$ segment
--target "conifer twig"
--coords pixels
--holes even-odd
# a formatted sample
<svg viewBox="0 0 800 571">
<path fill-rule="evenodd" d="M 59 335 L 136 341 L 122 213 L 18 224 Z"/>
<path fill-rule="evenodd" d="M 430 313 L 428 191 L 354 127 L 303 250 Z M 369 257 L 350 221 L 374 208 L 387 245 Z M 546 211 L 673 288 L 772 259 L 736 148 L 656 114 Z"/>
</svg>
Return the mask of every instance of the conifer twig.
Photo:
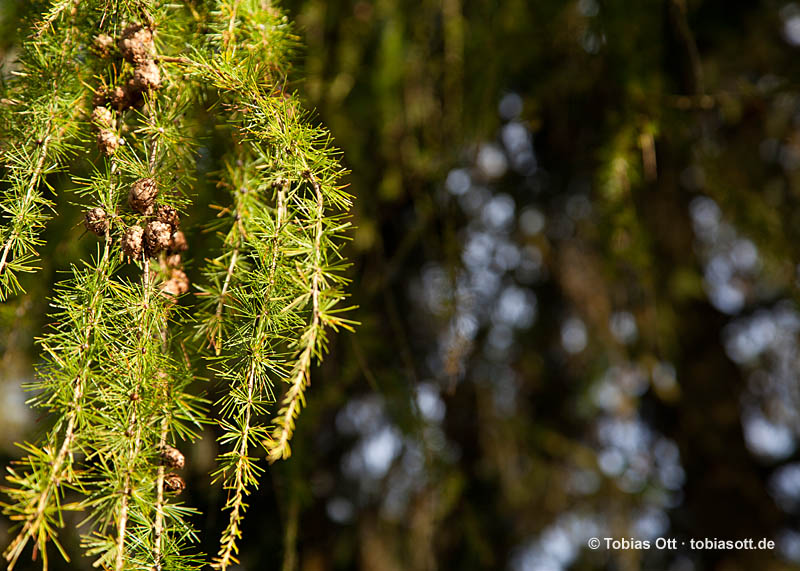
<svg viewBox="0 0 800 571">
<path fill-rule="evenodd" d="M 209 51 L 191 53 L 185 71 L 218 90 L 224 107 L 231 110 L 239 123 L 237 169 L 228 166 L 229 187 L 233 189 L 235 222 L 223 243 L 223 253 L 209 264 L 210 285 L 201 288 L 206 301 L 199 331 L 217 341 L 212 367 L 228 385 L 228 392 L 220 399 L 222 435 L 218 440 L 231 448 L 219 455 L 220 468 L 214 473 L 229 493 L 225 508 L 230 513 L 214 566 L 223 570 L 235 561 L 246 497 L 258 483 L 259 467 L 250 455 L 251 445 L 257 442 L 266 447 L 269 461 L 287 457 L 295 419 L 304 401 L 304 392 L 314 357 L 323 354 L 324 326 L 349 327 L 349 322 L 335 315 L 333 307 L 345 297 L 340 287 L 347 280 L 338 274 L 343 268 L 336 238 L 349 225 L 331 210 L 347 210 L 351 199 L 336 182 L 343 173 L 326 130 L 313 126 L 293 95 L 276 91 L 288 66 L 279 59 L 259 59 L 252 49 L 245 56 L 226 46 L 231 39 L 231 22 L 236 20 L 237 43 L 248 42 L 253 46 L 290 45 L 294 38 L 289 30 L 275 19 L 274 10 L 259 10 L 255 3 L 220 0 L 213 29 L 215 41 Z M 270 435 L 268 405 L 273 404 L 272 384 L 277 380 L 290 384 Z M 275 209 L 264 204 L 264 190 L 277 188 Z M 271 48 L 260 55 L 269 56 L 276 52 Z"/>
<path fill-rule="evenodd" d="M 156 515 L 154 525 L 154 540 L 153 551 L 154 571 L 162 571 L 162 539 L 164 527 L 164 499 L 165 473 L 164 458 L 169 430 L 171 399 L 168 377 L 163 371 L 159 375 L 163 389 L 162 394 L 163 401 L 162 410 L 163 417 L 161 423 L 158 445 L 158 449 L 161 457 L 158 465 L 156 481 Z M 167 323 L 165 322 L 161 328 L 163 351 L 168 351 L 167 334 Z"/>
<path fill-rule="evenodd" d="M 24 525 L 4 553 L 4 557 L 9 561 L 8 570 L 13 569 L 27 542 L 34 536 L 38 536 L 37 546 L 42 553 L 42 557 L 46 561 L 45 543 L 49 537 L 40 533 L 52 496 L 60 485 L 62 477 L 62 467 L 67 458 L 72 452 L 75 436 L 76 421 L 81 412 L 90 359 L 87 357 L 97 323 L 98 304 L 102 301 L 102 289 L 98 288 L 94 293 L 87 309 L 89 323 L 84 331 L 83 343 L 79 346 L 80 356 L 83 363 L 81 372 L 74 381 L 74 388 L 66 419 L 67 424 L 59 451 L 49 466 L 48 475 L 43 477 L 44 485 L 38 495 L 35 512 L 25 518 Z M 110 248 L 110 240 L 107 235 L 102 258 L 96 270 L 101 276 L 105 273 L 108 265 Z M 57 358 L 56 354 L 45 345 L 45 349 Z M 15 515 L 11 519 L 20 519 Z"/>
<path fill-rule="evenodd" d="M 163 458 L 159 463 L 156 481 L 156 516 L 154 526 L 154 542 L 153 553 L 154 567 L 155 571 L 161 571 L 162 548 L 161 550 L 164 524 L 164 482 L 165 472 Z M 159 450 L 163 451 L 166 445 L 169 423 L 166 414 L 162 421 L 159 442 Z M 164 393 L 168 393 L 167 389 Z"/>
<path fill-rule="evenodd" d="M 48 122 L 48 133 L 44 138 L 41 146 L 39 150 L 39 158 L 31 176 L 31 180 L 21 204 L 20 214 L 28 210 L 33 189 L 37 186 L 42 173 L 50 139 L 50 122 Z M 7 265 L 7 261 L 10 250 L 15 243 L 19 236 L 18 231 L 14 229 L 4 245 L 0 262 L 0 275 L 2 275 Z"/>
<path fill-rule="evenodd" d="M 77 6 L 79 0 L 60 0 L 59 2 L 55 2 L 46 16 L 39 21 L 34 27 L 34 37 L 38 38 L 44 34 L 47 30 L 59 17 L 63 11 L 72 6 L 74 10 Z"/>
<path fill-rule="evenodd" d="M 66 7 L 72 4 L 71 16 L 75 19 L 77 4 L 72 0 L 61 0 L 39 24 L 41 33 L 36 33 L 23 52 L 23 70 L 16 73 L 20 81 L 6 91 L 6 95 L 19 94 L 23 106 L 15 112 L 15 117 L 24 118 L 17 124 L 11 120 L 2 136 L 12 144 L 3 156 L 10 185 L 3 198 L 3 209 L 8 214 L 9 222 L 2 230 L 2 252 L 0 256 L 0 301 L 21 288 L 15 273 L 35 271 L 35 267 L 26 264 L 27 259 L 36 254 L 35 248 L 40 244 L 39 232 L 50 217 L 43 211 L 43 205 L 49 205 L 39 189 L 44 174 L 63 164 L 67 149 L 64 139 L 78 129 L 76 119 L 79 109 L 74 100 L 83 96 L 86 89 L 79 73 L 65 73 L 76 48 L 73 36 L 76 32 L 74 25 L 68 24 L 57 30 L 54 38 L 42 38 L 43 32 L 51 27 Z M 42 104 L 42 86 L 39 81 L 43 81 L 49 103 Z M 31 124 L 39 132 L 31 138 Z M 28 149 L 32 142 L 36 147 L 32 153 Z M 53 53 L 51 58 L 42 57 L 44 53 Z M 58 52 L 52 52 L 54 45 L 58 46 Z M 14 98 L 3 98 L 10 102 Z"/>
<path fill-rule="evenodd" d="M 316 204 L 316 219 L 314 223 L 314 247 L 311 286 L 312 312 L 310 325 L 301 339 L 304 346 L 292 372 L 289 389 L 284 398 L 279 417 L 274 422 L 275 429 L 266 443 L 269 462 L 287 458 L 290 454 L 289 442 L 294 431 L 294 421 L 304 400 L 304 391 L 310 381 L 309 373 L 312 362 L 313 353 L 316 348 L 318 332 L 320 325 L 320 304 L 319 299 L 322 275 L 322 245 L 324 206 L 323 194 L 317 178 L 307 169 L 303 174 L 310 182 L 315 192 Z"/>
<path fill-rule="evenodd" d="M 233 250 L 228 268 L 225 277 L 222 289 L 220 293 L 219 300 L 215 314 L 216 322 L 217 326 L 214 330 L 210 331 L 210 341 L 218 356 L 221 350 L 221 342 L 214 337 L 220 332 L 218 324 L 221 322 L 224 305 L 230 283 L 239 254 L 239 249 L 237 245 Z"/>
<path fill-rule="evenodd" d="M 3 89 L 2 99 L 23 103 L 3 151 L 8 187 L 2 200 L 7 222 L 0 231 L 0 297 L 20 288 L 16 275 L 30 270 L 51 203 L 45 195 L 50 173 L 67 164 L 70 153 L 79 150 L 89 160 L 68 165 L 84 207 L 87 230 L 101 236 L 104 220 L 109 224 L 103 253 L 58 286 L 53 324 L 42 342 L 47 362 L 37 370 L 35 405 L 54 414 L 54 427 L 41 443 L 23 446 L 29 452 L 23 469 L 10 471 L 7 511 L 20 525 L 21 537 L 10 546 L 15 562 L 27 542 L 36 543 L 34 554 L 47 562 L 45 543 L 51 541 L 64 553 L 55 536 L 67 508 L 87 511 L 82 543 L 95 566 L 116 571 L 132 569 L 192 571 L 203 562 L 185 549 L 197 537 L 186 516 L 193 511 L 171 497 L 185 486 L 164 454 L 173 438 L 190 439 L 203 416 L 201 400 L 185 390 L 192 381 L 191 360 L 178 364 L 172 326 L 186 318 L 171 292 L 188 290 L 178 224 L 189 198 L 196 156 L 187 150 L 195 137 L 190 120 L 215 97 L 206 88 L 216 88 L 221 100 L 216 109 L 229 110 L 238 126 L 234 148 L 245 161 L 228 164 L 236 208 L 221 254 L 211 262 L 211 285 L 196 286 L 209 297 L 201 330 L 212 339 L 214 369 L 230 390 L 220 401 L 223 452 L 215 476 L 223 481 L 229 518 L 214 565 L 225 570 L 235 563 L 248 499 L 265 469 L 258 458 L 274 412 L 273 382 L 289 382 L 291 423 L 300 409 L 312 361 L 324 351 L 324 326 L 337 322 L 326 313 L 342 297 L 337 237 L 347 224 L 329 209 L 346 210 L 349 198 L 336 183 L 342 172 L 327 132 L 304 115 L 295 96 L 274 89 L 285 82 L 295 38 L 283 14 L 255 0 L 211 0 L 202 11 L 175 3 L 51 0 L 39 25 L 42 33 L 29 40 L 14 89 Z M 156 196 L 143 209 L 128 198 L 144 180 Z M 128 262 L 142 269 L 138 280 L 120 269 Z M 82 498 L 62 506 L 67 488 Z M 285 422 L 285 456 L 293 425 Z M 94 141 L 82 122 L 90 114 Z M 151 259 L 166 248 L 159 266 Z"/>
<path fill-rule="evenodd" d="M 230 14 L 228 19 L 227 34 L 224 36 L 223 45 L 227 51 L 233 44 L 233 49 L 235 52 L 235 43 L 233 43 L 237 11 L 240 0 L 233 0 L 232 6 L 229 7 Z"/>
<path fill-rule="evenodd" d="M 246 477 L 248 457 L 248 444 L 252 413 L 252 405 L 254 384 L 255 366 L 253 362 L 247 377 L 247 392 L 245 414 L 245 418 L 242 424 L 242 435 L 237 452 L 238 456 L 235 467 L 232 486 L 233 495 L 225 505 L 230 510 L 228 526 L 223 534 L 219 554 L 213 565 L 216 568 L 224 571 L 233 563 L 237 562 L 234 555 L 239 551 L 236 542 L 241 536 L 239 524 L 242 518 L 242 513 L 246 506 L 243 501 L 246 490 Z"/>
<path fill-rule="evenodd" d="M 214 565 L 217 568 L 224 571 L 232 562 L 236 562 L 234 555 L 238 550 L 236 543 L 241 534 L 239 526 L 245 506 L 244 497 L 247 488 L 250 457 L 248 448 L 251 439 L 255 384 L 257 371 L 255 358 L 250 364 L 246 377 L 246 399 L 244 403 L 244 419 L 241 425 L 242 432 L 236 452 L 237 457 L 231 486 L 232 494 L 225 506 L 230 510 L 228 526 L 223 534 L 219 553 Z M 277 202 L 275 226 L 266 292 L 260 312 L 256 319 L 255 329 L 260 328 L 260 323 L 266 316 L 275 280 L 275 273 L 279 251 L 278 235 L 284 223 L 285 210 L 284 203 L 285 188 L 277 192 Z M 253 346 L 250 351 L 257 351 L 258 347 Z"/>
<path fill-rule="evenodd" d="M 118 529 L 115 567 L 115 571 L 123 571 L 125 563 L 125 537 L 127 529 L 128 511 L 131 492 L 131 477 L 134 463 L 139 454 L 141 443 L 141 424 L 138 420 L 138 413 L 139 389 L 136 385 L 131 396 L 132 410 L 125 435 L 135 434 L 132 450 L 128 457 L 128 463 L 123 469 L 125 469 L 121 503 L 117 525 Z M 143 273 L 142 277 L 143 295 L 143 306 L 147 311 L 149 304 L 149 291 L 150 287 L 149 272 L 149 262 L 145 254 L 143 254 Z M 142 323 L 140 327 L 140 339 L 142 343 L 149 336 Z M 144 364 L 139 358 L 139 379 L 143 379 L 145 374 Z"/>
</svg>

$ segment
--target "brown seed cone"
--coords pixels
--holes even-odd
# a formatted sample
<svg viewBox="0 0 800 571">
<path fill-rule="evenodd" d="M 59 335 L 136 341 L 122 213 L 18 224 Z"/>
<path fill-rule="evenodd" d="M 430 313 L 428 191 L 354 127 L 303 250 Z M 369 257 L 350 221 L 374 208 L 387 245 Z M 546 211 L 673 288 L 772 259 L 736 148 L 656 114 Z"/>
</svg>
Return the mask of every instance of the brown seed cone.
<svg viewBox="0 0 800 571">
<path fill-rule="evenodd" d="M 169 247 L 172 230 L 168 224 L 156 220 L 148 223 L 144 232 L 144 237 L 146 250 L 149 256 L 153 256 Z"/>
<path fill-rule="evenodd" d="M 160 287 L 162 293 L 173 298 L 175 298 L 181 295 L 180 290 L 180 284 L 175 280 L 170 279 L 162 283 Z"/>
<path fill-rule="evenodd" d="M 122 252 L 129 258 L 137 259 L 141 257 L 143 249 L 143 243 L 144 229 L 139 225 L 128 227 L 123 235 L 121 244 Z"/>
<path fill-rule="evenodd" d="M 95 129 L 115 129 L 116 123 L 113 113 L 109 109 L 104 106 L 98 106 L 93 109 L 91 120 L 92 124 Z"/>
<path fill-rule="evenodd" d="M 173 207 L 166 205 L 159 205 L 156 211 L 156 218 L 160 221 L 170 225 L 173 230 L 176 230 L 180 222 L 180 217 L 178 211 Z"/>
<path fill-rule="evenodd" d="M 104 236 L 109 226 L 108 218 L 105 210 L 99 207 L 94 207 L 84 213 L 84 223 L 87 230 L 99 236 Z"/>
<path fill-rule="evenodd" d="M 150 59 L 152 51 L 153 39 L 151 30 L 137 23 L 132 23 L 122 33 L 118 42 L 118 46 L 123 57 L 131 63 L 138 65 Z"/>
<path fill-rule="evenodd" d="M 170 252 L 177 253 L 182 252 L 188 250 L 188 243 L 184 234 L 182 231 L 176 231 L 172 236 L 170 241 L 169 248 Z"/>
<path fill-rule="evenodd" d="M 171 273 L 171 280 L 177 282 L 180 294 L 188 293 L 189 289 L 189 280 L 187 275 L 182 270 L 178 269 L 173 269 Z"/>
<path fill-rule="evenodd" d="M 154 201 L 158 193 L 158 189 L 156 181 L 151 178 L 144 178 L 137 181 L 131 186 L 129 194 L 129 204 L 131 208 L 143 214 L 148 215 L 152 213 Z"/>
<path fill-rule="evenodd" d="M 104 59 L 110 57 L 112 47 L 115 40 L 106 34 L 100 34 L 94 38 L 92 49 L 97 55 Z"/>
<path fill-rule="evenodd" d="M 166 265 L 171 268 L 176 268 L 180 267 L 182 263 L 182 259 L 180 254 L 171 254 L 166 257 Z"/>
<path fill-rule="evenodd" d="M 123 111 L 131 107 L 133 103 L 133 100 L 127 89 L 120 86 L 116 86 L 108 92 L 108 97 L 111 104 L 117 111 Z"/>
<path fill-rule="evenodd" d="M 186 485 L 184 480 L 178 475 L 174 473 L 168 473 L 164 478 L 164 484 L 167 491 L 172 492 L 180 493 L 185 489 Z"/>
<path fill-rule="evenodd" d="M 141 92 L 153 89 L 157 89 L 161 87 L 160 69 L 151 59 L 138 65 L 134 72 L 133 78 L 127 84 L 129 92 Z"/>
<path fill-rule="evenodd" d="M 171 468 L 183 469 L 185 465 L 185 457 L 179 450 L 174 447 L 166 444 L 161 451 L 161 457 L 165 465 Z"/>
<path fill-rule="evenodd" d="M 98 147 L 104 155 L 109 156 L 113 155 L 120 145 L 120 140 L 113 131 L 106 129 L 101 129 L 98 133 L 96 139 Z"/>
<path fill-rule="evenodd" d="M 171 278 L 163 283 L 162 283 L 161 288 L 162 292 L 171 296 L 177 297 L 186 293 L 189 291 L 189 280 L 185 273 L 181 270 L 177 269 L 173 269 L 171 273 Z"/>
</svg>

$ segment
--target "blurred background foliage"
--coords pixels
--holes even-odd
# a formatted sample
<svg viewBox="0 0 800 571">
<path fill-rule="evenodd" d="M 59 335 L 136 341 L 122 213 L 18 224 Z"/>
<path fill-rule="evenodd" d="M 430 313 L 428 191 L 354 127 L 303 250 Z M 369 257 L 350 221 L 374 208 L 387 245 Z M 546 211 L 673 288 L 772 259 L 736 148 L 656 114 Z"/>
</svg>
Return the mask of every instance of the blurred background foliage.
<svg viewBox="0 0 800 571">
<path fill-rule="evenodd" d="M 798 294 L 800 222 L 800 4 L 782 1 L 706 0 L 510 0 L 502 3 L 477 0 L 299 0 L 286 3 L 305 46 L 298 55 L 295 86 L 341 146 L 356 202 L 349 253 L 358 331 L 336 336 L 324 366 L 315 373 L 289 461 L 272 466 L 247 515 L 241 568 L 285 571 L 506 569 L 518 571 L 573 569 L 793 569 L 800 565 L 800 371 Z M 68 265 L 96 247 L 83 232 L 67 181 L 55 176 L 60 215 L 48 226 L 43 271 L 25 284 L 28 292 L 0 307 L 0 443 L 3 465 L 19 453 L 11 445 L 46 423 L 27 411 L 19 384 L 33 373 L 33 338 L 45 327 L 46 296 Z M 188 502 L 201 508 L 204 547 L 211 552 L 223 521 L 216 514 L 225 497 L 207 481 L 216 446 L 212 431 L 189 452 Z M 212 132 L 200 141 L 196 195 L 187 222 L 208 217 L 220 152 Z M 22 0 L 1 0 L 0 56 L 6 78 L 32 7 Z M 705 538 L 773 538 L 778 546 L 770 551 L 692 551 L 679 542 Z M 588 550 L 588 537 L 678 538 L 677 550 Z M 189 237 L 198 263 L 211 237 L 198 230 Z"/>
</svg>

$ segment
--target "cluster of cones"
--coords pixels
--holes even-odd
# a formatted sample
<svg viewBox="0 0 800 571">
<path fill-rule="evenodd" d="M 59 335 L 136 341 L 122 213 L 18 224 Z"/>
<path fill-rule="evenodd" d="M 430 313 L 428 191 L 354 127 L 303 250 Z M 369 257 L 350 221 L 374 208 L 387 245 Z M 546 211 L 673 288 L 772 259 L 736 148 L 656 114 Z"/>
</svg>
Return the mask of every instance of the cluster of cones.
<svg viewBox="0 0 800 571">
<path fill-rule="evenodd" d="M 131 185 L 128 198 L 128 202 L 131 208 L 146 217 L 144 226 L 138 224 L 130 226 L 124 231 L 121 242 L 121 248 L 124 255 L 131 259 L 140 259 L 143 254 L 154 258 L 163 252 L 167 255 L 162 259 L 169 272 L 169 278 L 161 284 L 160 288 L 165 294 L 176 297 L 189 291 L 189 280 L 182 268 L 182 253 L 189 249 L 184 233 L 179 229 L 180 217 L 176 209 L 167 205 L 157 205 L 155 201 L 159 192 L 157 182 L 151 178 L 141 178 Z M 102 208 L 96 207 L 85 212 L 85 225 L 88 230 L 99 236 L 105 236 L 109 227 L 109 216 Z"/>
<path fill-rule="evenodd" d="M 170 445 L 165 445 L 160 454 L 163 464 L 169 468 L 178 469 L 183 469 L 185 465 L 185 456 L 178 450 Z M 186 485 L 182 477 L 174 472 L 170 472 L 164 476 L 164 485 L 167 491 L 179 493 L 185 489 Z"/>
<path fill-rule="evenodd" d="M 103 87 L 96 92 L 93 101 L 94 108 L 91 119 L 93 127 L 97 132 L 97 145 L 107 157 L 113 154 L 122 142 L 116 133 L 116 122 L 112 109 L 121 112 L 133 106 L 141 104 L 144 92 L 161 88 L 161 75 L 153 55 L 153 35 L 152 30 L 135 22 L 127 26 L 116 41 L 106 34 L 99 34 L 94 41 L 94 49 L 101 57 L 108 58 L 115 54 L 113 50 L 115 44 L 122 58 L 134 66 L 133 76 L 123 84 L 109 88 Z"/>
</svg>

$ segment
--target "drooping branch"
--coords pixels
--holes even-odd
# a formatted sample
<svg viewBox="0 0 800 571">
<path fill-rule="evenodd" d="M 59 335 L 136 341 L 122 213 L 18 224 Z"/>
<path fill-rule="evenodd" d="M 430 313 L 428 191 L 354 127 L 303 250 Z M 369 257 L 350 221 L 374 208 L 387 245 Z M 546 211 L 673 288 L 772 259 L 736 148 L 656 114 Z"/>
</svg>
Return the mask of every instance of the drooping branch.
<svg viewBox="0 0 800 571">
<path fill-rule="evenodd" d="M 36 538 L 37 547 L 46 562 L 46 543 L 50 540 L 55 541 L 55 530 L 50 529 L 51 515 L 61 483 L 71 477 L 71 469 L 65 466 L 76 449 L 76 428 L 83 409 L 84 398 L 92 360 L 91 350 L 95 345 L 94 339 L 97 329 L 101 324 L 101 315 L 106 302 L 103 282 L 111 270 L 110 241 L 106 239 L 102 257 L 96 267 L 88 269 L 81 278 L 81 286 L 91 293 L 87 304 L 75 313 L 80 323 L 69 322 L 62 330 L 68 333 L 71 326 L 78 328 L 82 336 L 75 360 L 78 371 L 72 383 L 68 385 L 72 391 L 68 404 L 62 410 L 66 425 L 56 455 L 42 464 L 41 471 L 35 471 L 26 477 L 11 469 L 8 480 L 14 486 L 4 489 L 17 503 L 2 504 L 5 512 L 11 514 L 12 520 L 24 521 L 23 526 L 4 553 L 9 570 L 13 569 L 29 539 Z M 35 458 L 47 453 L 59 439 L 58 424 L 49 437 L 50 445 L 40 450 L 30 446 L 31 457 L 19 464 L 35 465 Z M 45 340 L 41 345 L 57 367 L 67 370 L 71 368 L 60 355 L 60 351 Z M 30 478 L 36 478 L 39 483 L 31 485 Z"/>
<path fill-rule="evenodd" d="M 177 5 L 156 6 L 137 0 L 116 6 L 106 0 L 54 0 L 33 42 L 52 42 L 67 15 L 77 18 L 79 39 L 61 60 L 42 58 L 47 64 L 79 61 L 86 76 L 64 77 L 64 94 L 36 107 L 34 126 L 42 133 L 34 146 L 10 146 L 2 151 L 11 162 L 10 222 L 0 236 L 0 297 L 19 288 L 14 275 L 28 269 L 48 207 L 43 192 L 47 175 L 66 162 L 74 138 L 76 148 L 88 141 L 90 175 L 78 167 L 70 174 L 86 212 L 86 229 L 105 240 L 103 257 L 63 284 L 63 314 L 55 314 L 55 330 L 41 341 L 49 355 L 47 367 L 39 372 L 37 405 L 56 414 L 55 428 L 46 441 L 30 448 L 25 470 L 13 472 L 10 511 L 21 524 L 20 537 L 9 549 L 15 561 L 31 538 L 46 561 L 45 543 L 54 540 L 65 507 L 60 502 L 64 481 L 84 499 L 71 505 L 88 512 L 82 544 L 98 566 L 119 571 L 130 568 L 189 569 L 198 561 L 182 551 L 195 535 L 185 516 L 192 511 L 171 500 L 180 479 L 159 456 L 174 438 L 191 438 L 202 414 L 200 400 L 185 392 L 192 374 L 174 359 L 176 335 L 169 329 L 185 317 L 176 298 L 190 291 L 177 229 L 196 168 L 184 120 L 195 106 L 207 113 L 209 100 L 219 97 L 219 123 L 233 124 L 229 173 L 221 177 L 234 196 L 227 234 L 207 273 L 210 282 L 196 286 L 204 296 L 201 334 L 213 348 L 209 363 L 228 390 L 219 403 L 222 452 L 216 474 L 227 493 L 228 522 L 214 566 L 226 570 L 236 561 L 247 497 L 257 486 L 264 467 L 259 466 L 275 405 L 274 385 L 287 383 L 285 415 L 276 456 L 285 457 L 314 362 L 324 353 L 324 329 L 338 322 L 328 310 L 343 297 L 338 237 L 348 224 L 341 219 L 351 200 L 336 181 L 344 174 L 328 133 L 302 112 L 296 97 L 283 92 L 295 37 L 282 14 L 255 1 L 217 0 L 207 13 Z M 75 135 L 77 118 L 89 117 L 96 141 Z M 175 43 L 189 29 L 196 30 L 186 43 Z M 100 34 L 85 25 L 99 17 Z M 85 297 L 75 295 L 80 279 L 85 287 Z M 135 50 L 127 44 L 147 41 Z"/>
<path fill-rule="evenodd" d="M 35 88 L 17 101 L 14 116 L 25 124 L 10 124 L 4 136 L 10 146 L 1 156 L 5 164 L 9 186 L 0 202 L 9 219 L 0 232 L 0 301 L 21 290 L 17 274 L 34 272 L 37 268 L 30 263 L 36 255 L 36 248 L 41 244 L 40 233 L 50 216 L 46 209 L 52 204 L 43 196 L 42 187 L 46 174 L 58 170 L 71 155 L 69 142 L 79 130 L 77 101 L 84 96 L 86 89 L 80 74 L 65 74 L 75 50 L 74 27 L 68 23 L 56 28 L 54 39 L 35 40 L 30 47 L 31 52 L 47 49 L 49 42 L 57 41 L 62 48 L 52 61 L 43 61 L 35 55 L 23 58 L 24 68 L 18 75 L 21 81 L 11 89 L 21 89 L 29 78 L 46 79 L 49 92 L 47 105 L 37 103 Z M 35 135 L 31 136 L 32 125 Z"/>
<path fill-rule="evenodd" d="M 317 349 L 319 330 L 321 325 L 320 310 L 320 291 L 323 285 L 322 266 L 323 254 L 322 250 L 324 207 L 324 200 L 321 188 L 315 176 L 309 170 L 305 174 L 313 187 L 316 200 L 316 208 L 314 224 L 314 245 L 311 257 L 313 261 L 310 295 L 312 301 L 311 314 L 311 321 L 300 342 L 303 347 L 292 371 L 289 389 L 285 395 L 279 415 L 274 422 L 275 427 L 266 444 L 269 462 L 287 458 L 290 454 L 289 442 L 294 431 L 294 423 L 304 401 L 305 390 L 310 381 L 310 370 L 314 353 Z"/>
</svg>

